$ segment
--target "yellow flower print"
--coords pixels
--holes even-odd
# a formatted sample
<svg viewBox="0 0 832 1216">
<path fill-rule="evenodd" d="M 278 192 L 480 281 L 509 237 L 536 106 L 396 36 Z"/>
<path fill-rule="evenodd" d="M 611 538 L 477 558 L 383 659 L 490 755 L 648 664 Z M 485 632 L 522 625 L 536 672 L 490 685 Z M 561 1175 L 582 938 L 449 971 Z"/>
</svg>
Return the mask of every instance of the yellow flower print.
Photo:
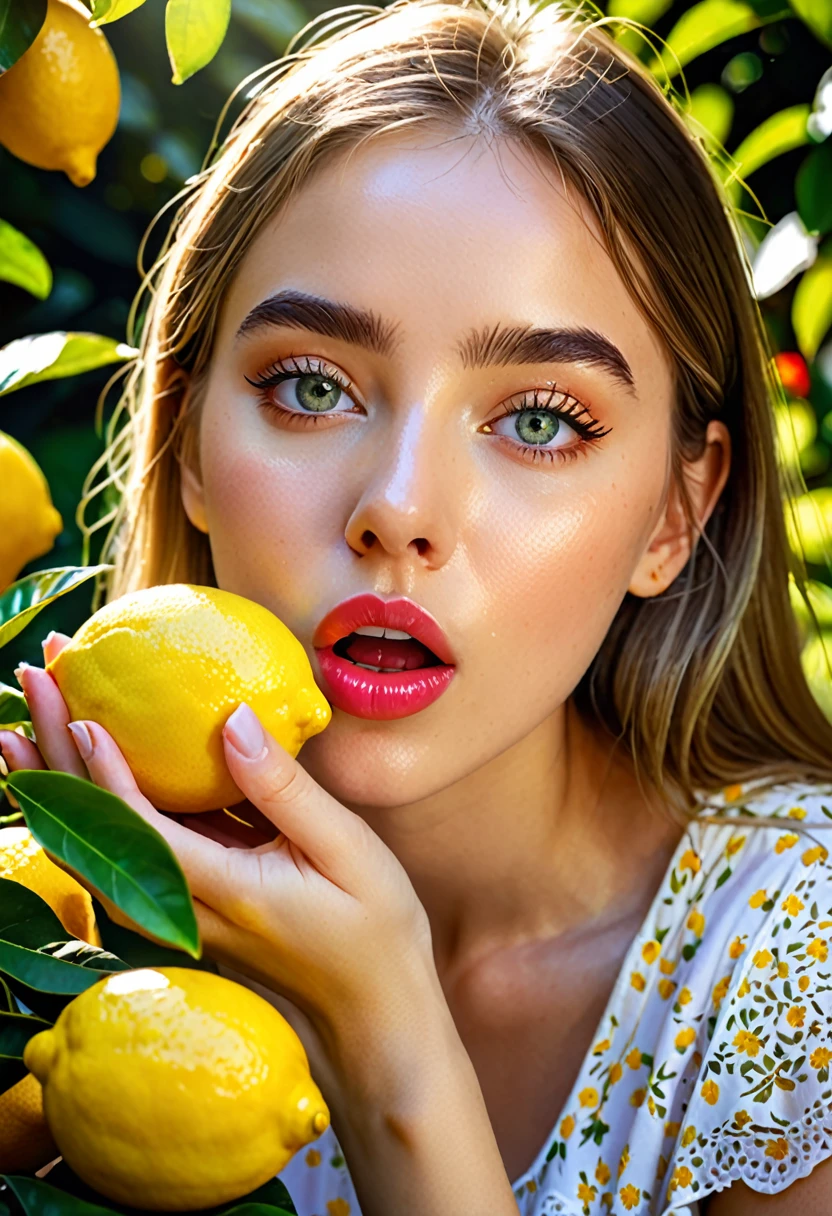
<svg viewBox="0 0 832 1216">
<path fill-rule="evenodd" d="M 806 1007 L 802 1006 L 793 1006 L 786 1012 L 786 1020 L 791 1027 L 800 1028 L 804 1025 L 804 1021 L 806 1013 Z"/>
<path fill-rule="evenodd" d="M 649 965 L 653 963 L 659 955 L 661 951 L 661 946 L 659 942 L 655 940 L 650 940 L 643 945 L 641 953 L 644 961 Z"/>
<path fill-rule="evenodd" d="M 703 1099 L 710 1105 L 715 1105 L 719 1098 L 719 1086 L 715 1081 L 708 1079 L 703 1084 L 700 1092 Z"/>
<path fill-rule="evenodd" d="M 728 802 L 735 801 L 741 798 L 743 794 L 743 785 L 734 783 L 727 786 L 723 789 L 724 802 Z"/>
<path fill-rule="evenodd" d="M 832 1057 L 832 1052 L 826 1048 L 818 1047 L 813 1052 L 810 1057 L 810 1064 L 812 1068 L 819 1070 L 827 1067 Z"/>
<path fill-rule="evenodd" d="M 798 806 L 794 806 L 788 810 L 788 817 L 793 819 L 802 820 L 806 817 L 806 812 L 805 808 Z"/>
<path fill-rule="evenodd" d="M 304 1158 L 306 1164 L 311 1168 L 319 1166 L 322 1160 L 320 1152 L 315 1149 L 309 1149 Z"/>
<path fill-rule="evenodd" d="M 599 1099 L 597 1090 L 593 1087 L 585 1087 L 578 1095 L 579 1104 L 583 1107 L 592 1108 L 598 1105 Z"/>
<path fill-rule="evenodd" d="M 599 1160 L 594 1173 L 595 1178 L 600 1185 L 606 1185 L 612 1175 L 610 1169 L 600 1158 Z"/>
<path fill-rule="evenodd" d="M 788 1141 L 785 1138 L 781 1137 L 776 1139 L 768 1139 L 765 1151 L 765 1155 L 776 1160 L 784 1160 L 789 1154 L 790 1150 Z"/>
<path fill-rule="evenodd" d="M 674 1170 L 669 1187 L 668 1193 L 678 1188 L 685 1188 L 691 1185 L 693 1176 L 689 1168 L 685 1166 L 681 1166 Z"/>
<path fill-rule="evenodd" d="M 641 1067 L 642 1062 L 640 1049 L 634 1047 L 628 1054 L 626 1057 L 626 1062 L 629 1068 L 635 1071 Z"/>
<path fill-rule="evenodd" d="M 695 1041 L 696 1037 L 696 1032 L 694 1028 L 690 1027 L 686 1027 L 679 1031 L 675 1039 L 675 1046 L 679 1051 L 683 1051 Z"/>
<path fill-rule="evenodd" d="M 705 927 L 705 918 L 699 910 L 695 908 L 690 913 L 686 921 L 687 928 L 693 932 L 696 937 L 702 937 Z"/>
<path fill-rule="evenodd" d="M 807 947 L 807 953 L 815 958 L 820 962 L 825 962 L 828 954 L 828 950 L 826 942 L 819 938 L 814 938 Z"/>
<path fill-rule="evenodd" d="M 789 964 L 784 961 L 779 961 L 777 967 L 777 976 L 780 978 L 787 978 L 789 975 Z"/>
<path fill-rule="evenodd" d="M 535 1193 L 537 1190 L 537 1185 L 536 1180 L 532 1179 L 527 1181 L 526 1188 L 527 1192 L 531 1193 Z"/>
<path fill-rule="evenodd" d="M 660 959 L 659 968 L 663 975 L 671 975 L 674 971 L 677 965 L 676 960 L 665 959 Z"/>
<path fill-rule="evenodd" d="M 828 856 L 828 850 L 822 846 L 816 846 L 805 851 L 802 855 L 802 861 L 805 866 L 809 866 L 819 860 L 825 861 Z"/>
<path fill-rule="evenodd" d="M 737 996 L 741 998 L 746 995 L 750 990 L 750 986 L 748 980 L 744 978 L 737 992 Z"/>
<path fill-rule="evenodd" d="M 622 1079 L 623 1071 L 621 1064 L 616 1062 L 610 1067 L 609 1074 L 609 1081 L 612 1086 Z"/>
<path fill-rule="evenodd" d="M 586 1183 L 581 1182 L 578 1186 L 577 1191 L 577 1196 L 583 1203 L 587 1204 L 593 1201 L 597 1192 L 597 1188 Z"/>
<path fill-rule="evenodd" d="M 627 1210 L 634 1208 L 640 1202 L 640 1189 L 631 1184 L 627 1184 L 623 1189 L 619 1191 L 619 1197 Z"/>
<path fill-rule="evenodd" d="M 601 1204 L 605 1207 L 611 1209 L 613 1205 L 614 1197 L 611 1192 L 605 1192 L 601 1198 Z"/>
<path fill-rule="evenodd" d="M 618 1178 L 622 1176 L 630 1160 L 629 1147 L 628 1143 L 624 1148 L 620 1157 L 617 1174 Z"/>
<path fill-rule="evenodd" d="M 729 948 L 729 957 L 735 960 L 739 958 L 744 952 L 746 947 L 744 942 L 738 935 L 732 942 Z"/>
<path fill-rule="evenodd" d="M 351 1209 L 349 1203 L 341 1197 L 326 1203 L 328 1216 L 350 1216 Z"/>
<path fill-rule="evenodd" d="M 678 1135 L 681 1125 L 679 1121 L 669 1121 L 665 1123 L 664 1134 L 667 1137 L 675 1139 Z"/>
<path fill-rule="evenodd" d="M 656 1179 L 659 1180 L 663 1179 L 667 1170 L 667 1160 L 664 1155 L 660 1155 L 658 1161 L 656 1172 Z"/>
<path fill-rule="evenodd" d="M 790 916 L 796 916 L 805 906 L 803 902 L 794 894 L 790 894 L 781 904 L 781 908 Z"/>
<path fill-rule="evenodd" d="M 698 855 L 693 850 L 687 850 L 680 859 L 678 866 L 680 872 L 688 868 L 693 875 L 701 869 L 701 861 Z"/>
<path fill-rule="evenodd" d="M 765 969 L 773 961 L 773 956 L 767 948 L 756 952 L 753 958 L 754 966 L 759 969 Z"/>
<path fill-rule="evenodd" d="M 659 993 L 662 999 L 666 1000 L 670 998 L 677 986 L 676 982 L 668 979 L 661 979 L 657 985 Z"/>
<path fill-rule="evenodd" d="M 687 1127 L 681 1139 L 681 1147 L 687 1147 L 696 1139 L 696 1127 L 692 1126 Z"/>
<path fill-rule="evenodd" d="M 644 991 L 646 984 L 644 976 L 639 973 L 634 971 L 631 975 L 631 986 L 638 991 Z"/>
<path fill-rule="evenodd" d="M 595 1045 L 592 1051 L 592 1055 L 600 1055 L 609 1050 L 611 1043 L 609 1039 L 604 1039 Z"/>
<path fill-rule="evenodd" d="M 826 920 L 818 922 L 818 929 L 823 930 L 832 927 L 832 921 L 829 920 Z"/>
<path fill-rule="evenodd" d="M 575 1120 L 573 1116 L 567 1115 L 562 1121 L 560 1125 L 560 1135 L 563 1140 L 567 1140 L 573 1132 L 575 1127 Z"/>
<path fill-rule="evenodd" d="M 646 1095 L 646 1089 L 642 1088 L 636 1090 L 631 1094 L 630 1103 L 632 1106 L 637 1108 L 643 1105 Z"/>
<path fill-rule="evenodd" d="M 727 858 L 731 858 L 744 846 L 745 840 L 745 836 L 733 836 L 729 841 L 725 850 Z"/>
<path fill-rule="evenodd" d="M 730 974 L 722 977 L 720 981 L 715 985 L 712 991 L 712 1001 L 715 1009 L 719 1009 L 722 1002 L 727 994 L 731 980 Z"/>
<path fill-rule="evenodd" d="M 761 889 L 749 898 L 749 906 L 755 909 L 760 907 L 768 899 L 766 889 Z"/>
<path fill-rule="evenodd" d="M 799 978 L 798 982 L 798 986 L 800 990 L 805 992 L 809 986 L 811 981 L 809 976 L 804 974 Z"/>
<path fill-rule="evenodd" d="M 684 1006 L 690 1002 L 692 998 L 692 995 L 690 991 L 687 987 L 683 987 L 679 994 L 677 999 L 680 1006 Z"/>
<path fill-rule="evenodd" d="M 799 840 L 799 836 L 794 833 L 787 833 L 779 838 L 775 845 L 774 853 L 781 854 L 794 846 Z"/>
<path fill-rule="evenodd" d="M 755 1057 L 758 1053 L 761 1047 L 761 1042 L 757 1035 L 746 1030 L 741 1029 L 733 1039 L 733 1044 L 740 1053 L 744 1052 L 750 1057 Z"/>
<path fill-rule="evenodd" d="M 649 1112 L 652 1117 L 655 1117 L 656 1113 L 656 1106 L 655 1101 L 652 1095 L 649 1095 L 647 1103 Z"/>
<path fill-rule="evenodd" d="M 738 1129 L 742 1130 L 748 1123 L 752 1122 L 752 1116 L 749 1115 L 747 1111 L 743 1109 L 736 1113 L 734 1119 L 734 1124 Z"/>
</svg>

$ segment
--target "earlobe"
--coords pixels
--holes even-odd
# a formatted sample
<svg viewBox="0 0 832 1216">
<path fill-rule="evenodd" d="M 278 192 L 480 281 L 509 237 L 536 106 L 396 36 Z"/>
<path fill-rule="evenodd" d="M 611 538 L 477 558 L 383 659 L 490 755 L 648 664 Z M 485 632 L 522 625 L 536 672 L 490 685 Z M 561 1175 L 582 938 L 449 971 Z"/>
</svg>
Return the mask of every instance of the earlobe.
<svg viewBox="0 0 832 1216">
<path fill-rule="evenodd" d="M 189 464 L 184 461 L 180 461 L 181 497 L 184 509 L 192 525 L 203 533 L 208 533 L 208 525 L 205 509 L 203 488 L 200 480 Z"/>
</svg>

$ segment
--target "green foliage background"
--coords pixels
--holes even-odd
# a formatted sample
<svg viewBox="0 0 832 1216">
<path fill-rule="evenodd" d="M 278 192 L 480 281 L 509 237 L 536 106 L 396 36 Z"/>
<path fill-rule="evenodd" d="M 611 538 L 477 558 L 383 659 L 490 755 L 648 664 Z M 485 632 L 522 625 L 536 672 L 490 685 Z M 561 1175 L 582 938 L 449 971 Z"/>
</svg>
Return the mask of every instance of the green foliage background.
<svg viewBox="0 0 832 1216">
<path fill-rule="evenodd" d="M 49 298 L 39 301 L 12 284 L 0 282 L 0 346 L 20 336 L 60 329 L 87 330 L 123 340 L 130 302 L 138 286 L 136 259 L 139 242 L 151 218 L 200 166 L 223 103 L 242 78 L 282 53 L 290 37 L 307 21 L 330 6 L 314 0 L 232 0 L 229 29 L 216 57 L 182 85 L 173 85 L 165 40 L 165 11 L 162 0 L 151 0 L 124 18 L 101 27 L 117 55 L 124 94 L 117 132 L 100 156 L 96 180 L 80 191 L 61 174 L 33 169 L 0 148 L 1 215 L 38 245 L 55 271 Z M 794 0 L 790 15 L 725 41 L 688 63 L 684 74 L 691 92 L 704 83 L 719 83 L 734 102 L 734 115 L 724 145 L 731 151 L 765 119 L 789 106 L 811 103 L 821 76 L 832 66 L 832 0 Z M 75 564 L 81 561 L 81 537 L 74 520 L 83 478 L 103 446 L 93 424 L 97 397 L 112 368 L 39 384 L 0 398 L 0 427 L 27 445 L 43 468 L 66 525 L 52 552 L 30 568 Z M 832 486 L 832 341 L 829 334 L 812 369 L 811 403 L 818 423 L 818 437 L 803 461 L 808 488 Z M 0 678 L 8 681 L 18 660 L 40 661 L 39 641 L 52 626 L 72 632 L 89 612 L 88 590 L 81 590 L 55 603 L 1 655 Z M 795 176 L 813 148 L 805 146 L 778 155 L 749 179 L 765 215 L 772 224 L 795 209 Z M 611 10 L 647 20 L 659 36 L 665 38 L 693 3 L 689 0 L 612 0 Z M 789 315 L 797 278 L 761 304 L 777 350 L 797 350 Z M 769 0 L 750 0 L 748 7 L 767 18 L 775 10 Z M 809 568 L 811 578 L 832 585 L 832 570 L 821 566 Z M 162 226 L 151 240 L 146 261 L 158 247 Z M 832 189 L 832 167 L 818 189 Z M 720 18 L 720 0 L 712 0 L 715 26 Z M 759 240 L 766 224 L 751 225 Z M 812 10 L 812 29 L 800 18 Z M 746 195 L 747 209 L 758 209 Z M 788 0 L 777 11 L 789 12 Z"/>
</svg>

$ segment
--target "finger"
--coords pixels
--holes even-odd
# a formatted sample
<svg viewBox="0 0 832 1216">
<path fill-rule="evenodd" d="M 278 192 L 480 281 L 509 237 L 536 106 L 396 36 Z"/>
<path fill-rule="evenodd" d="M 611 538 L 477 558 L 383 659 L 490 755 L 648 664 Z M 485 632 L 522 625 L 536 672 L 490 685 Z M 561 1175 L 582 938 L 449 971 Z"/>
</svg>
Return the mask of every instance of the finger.
<svg viewBox="0 0 832 1216">
<path fill-rule="evenodd" d="M 71 723 L 71 732 L 93 782 L 119 797 L 138 813 L 162 835 L 174 852 L 194 895 L 220 910 L 239 895 L 235 892 L 228 855 L 247 851 L 229 848 L 182 825 L 176 820 L 157 811 L 139 789 L 132 772 L 116 742 L 101 725 L 90 721 L 79 721 Z"/>
<path fill-rule="evenodd" d="M 58 633 L 52 630 L 43 641 L 42 646 L 45 664 L 49 664 L 72 639 L 69 635 Z"/>
<path fill-rule="evenodd" d="M 67 729 L 70 717 L 67 707 L 55 681 L 45 670 L 29 665 L 19 668 L 16 674 L 28 704 L 39 750 L 48 768 L 84 778 L 87 773 Z"/>
<path fill-rule="evenodd" d="M 0 750 L 9 772 L 32 769 L 43 770 L 46 766 L 37 747 L 31 740 L 13 731 L 2 729 L 0 733 Z"/>
<path fill-rule="evenodd" d="M 367 830 L 363 820 L 329 795 L 273 737 L 266 733 L 252 709 L 243 702 L 230 716 L 223 731 L 226 759 L 233 779 L 241 790 L 273 824 L 301 849 L 326 876 L 334 879 L 336 871 L 342 874 L 358 842 L 363 841 Z"/>
</svg>

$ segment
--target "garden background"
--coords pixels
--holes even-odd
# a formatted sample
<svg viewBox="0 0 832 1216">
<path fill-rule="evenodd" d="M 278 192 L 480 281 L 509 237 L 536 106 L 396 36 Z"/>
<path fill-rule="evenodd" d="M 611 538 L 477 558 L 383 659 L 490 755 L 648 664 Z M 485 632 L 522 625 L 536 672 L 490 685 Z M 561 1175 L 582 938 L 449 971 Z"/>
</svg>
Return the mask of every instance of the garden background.
<svg viewBox="0 0 832 1216">
<path fill-rule="evenodd" d="M 822 633 L 816 637 L 804 617 L 804 660 L 818 698 L 832 718 L 832 677 L 825 663 L 824 642 L 832 658 L 832 252 L 832 0 L 613 0 L 604 11 L 642 20 L 677 53 L 691 97 L 691 116 L 704 140 L 716 139 L 734 156 L 755 197 L 736 184 L 733 197 L 749 215 L 743 226 L 758 295 L 779 361 L 786 397 L 777 407 L 783 459 L 801 471 L 808 491 L 797 504 Z M 61 173 L 34 169 L 0 147 L 0 217 L 38 246 L 52 270 L 52 286 L 41 300 L 14 283 L 0 281 L 0 346 L 27 335 L 59 331 L 86 331 L 125 341 L 129 307 L 139 284 L 136 251 L 152 216 L 200 169 L 223 104 L 242 79 L 282 53 L 293 34 L 330 6 L 315 0 L 232 0 L 226 29 L 227 0 L 191 0 L 191 12 L 209 45 L 190 48 L 183 75 L 202 57 L 210 61 L 179 84 L 172 84 L 164 0 L 148 0 L 130 12 L 129 0 L 91 0 L 118 62 L 123 94 L 117 130 L 99 157 L 96 179 L 80 190 Z M 0 427 L 26 445 L 43 469 L 65 525 L 52 551 L 24 571 L 81 563 L 81 534 L 75 519 L 84 477 L 104 446 L 95 404 L 113 366 L 39 383 L 0 395 Z M 72 632 L 89 615 L 89 584 L 52 605 L 0 655 L 0 680 L 13 683 L 12 669 L 22 659 L 40 663 L 40 641 L 50 627 Z M 43 0 L 0 0 L 0 44 L 17 12 Z M 164 235 L 161 223 L 151 238 L 144 262 L 149 264 Z M 680 86 L 673 58 L 665 52 L 664 68 Z M 640 53 L 650 61 L 655 53 L 642 40 Z M 0 394 L 5 390 L 0 351 Z"/>
</svg>

